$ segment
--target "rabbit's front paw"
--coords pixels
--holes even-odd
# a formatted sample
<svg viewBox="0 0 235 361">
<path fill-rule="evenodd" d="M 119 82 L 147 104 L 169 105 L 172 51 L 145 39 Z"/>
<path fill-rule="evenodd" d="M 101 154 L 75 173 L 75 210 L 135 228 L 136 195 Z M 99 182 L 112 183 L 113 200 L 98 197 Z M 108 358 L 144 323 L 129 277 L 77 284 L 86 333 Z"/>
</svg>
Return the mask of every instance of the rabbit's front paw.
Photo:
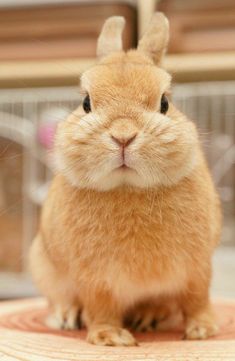
<svg viewBox="0 0 235 361">
<path fill-rule="evenodd" d="M 217 334 L 219 329 L 217 325 L 213 320 L 210 322 L 204 322 L 201 320 L 192 319 L 188 324 L 186 327 L 185 335 L 185 339 L 191 340 L 202 339 L 206 339 Z"/>
<path fill-rule="evenodd" d="M 51 328 L 56 329 L 70 330 L 83 328 L 82 327 L 81 316 L 81 312 L 79 308 L 75 307 L 74 306 L 65 311 L 63 309 L 61 306 L 57 306 L 55 311 L 47 317 L 46 321 L 46 325 Z"/>
<path fill-rule="evenodd" d="M 137 346 L 137 342 L 131 334 L 130 332 L 123 328 L 106 325 L 102 325 L 92 328 L 88 333 L 87 340 L 91 343 L 96 345 L 109 346 Z"/>
</svg>

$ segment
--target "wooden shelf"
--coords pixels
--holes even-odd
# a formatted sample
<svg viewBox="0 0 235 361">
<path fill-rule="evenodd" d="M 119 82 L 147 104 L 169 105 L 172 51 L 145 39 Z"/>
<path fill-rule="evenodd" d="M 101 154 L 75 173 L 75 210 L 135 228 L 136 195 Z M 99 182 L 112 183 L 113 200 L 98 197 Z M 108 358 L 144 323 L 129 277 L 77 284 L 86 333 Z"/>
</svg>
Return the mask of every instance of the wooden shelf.
<svg viewBox="0 0 235 361">
<path fill-rule="evenodd" d="M 172 74 L 175 81 L 182 82 L 200 81 L 219 80 L 235 80 L 235 52 L 220 52 L 218 53 L 208 53 L 186 54 L 168 55 L 165 61 L 165 65 L 168 71 Z"/>
<path fill-rule="evenodd" d="M 71 59 L 39 61 L 9 61 L 0 63 L 0 87 L 28 87 L 35 86 L 78 85 L 79 81 L 79 77 L 83 71 L 95 63 L 95 59 Z M 223 53 L 186 54 L 184 54 L 166 56 L 164 67 L 173 75 L 173 81 L 180 82 L 218 80 L 235 80 L 235 52 Z"/>
</svg>

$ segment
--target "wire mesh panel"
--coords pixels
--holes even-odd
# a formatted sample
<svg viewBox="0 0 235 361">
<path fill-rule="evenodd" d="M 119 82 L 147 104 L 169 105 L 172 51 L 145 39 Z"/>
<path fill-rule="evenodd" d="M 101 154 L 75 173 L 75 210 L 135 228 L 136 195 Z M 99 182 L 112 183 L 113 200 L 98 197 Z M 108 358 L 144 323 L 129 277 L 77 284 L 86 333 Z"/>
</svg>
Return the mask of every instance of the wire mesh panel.
<svg viewBox="0 0 235 361">
<path fill-rule="evenodd" d="M 68 113 L 77 108 L 81 100 L 78 89 L 73 87 L 59 87 L 57 88 L 24 89 L 0 90 L 0 164 L 1 168 L 0 179 L 0 211 L 1 241 L 0 264 L 0 272 L 23 272 L 27 270 L 26 262 L 29 245 L 35 234 L 37 227 L 40 206 L 45 196 L 52 174 L 49 156 L 52 136 L 58 122 L 64 119 Z M 173 102 L 197 124 L 201 140 L 204 147 L 215 182 L 219 189 L 223 205 L 225 217 L 223 236 L 223 243 L 233 243 L 235 232 L 235 113 L 235 84 L 231 82 L 209 82 L 211 83 L 179 84 L 173 86 Z"/>
<path fill-rule="evenodd" d="M 199 133 L 213 176 L 215 182 L 219 191 L 223 205 L 224 217 L 224 225 L 222 239 L 225 244 L 235 244 L 235 232 L 235 82 L 202 82 L 204 83 L 186 84 L 179 84 L 174 87 L 173 96 L 174 101 L 182 111 L 188 115 L 197 125 Z"/>
<path fill-rule="evenodd" d="M 1 230 L 0 272 L 5 277 L 0 277 L 0 297 L 13 296 L 12 289 L 16 289 L 18 294 L 21 289 L 24 296 L 26 292 L 24 279 L 14 276 L 27 272 L 27 257 L 29 245 L 35 235 L 38 224 L 40 206 L 45 196 L 52 173 L 49 162 L 48 134 L 52 128 L 78 106 L 80 98 L 77 88 L 47 88 L 45 89 L 28 89 L 24 90 L 18 89 L 0 91 L 0 164 L 1 168 L 0 177 L 0 226 Z M 20 281 L 23 287 L 15 287 Z M 10 280 L 14 281 L 9 289 Z"/>
</svg>

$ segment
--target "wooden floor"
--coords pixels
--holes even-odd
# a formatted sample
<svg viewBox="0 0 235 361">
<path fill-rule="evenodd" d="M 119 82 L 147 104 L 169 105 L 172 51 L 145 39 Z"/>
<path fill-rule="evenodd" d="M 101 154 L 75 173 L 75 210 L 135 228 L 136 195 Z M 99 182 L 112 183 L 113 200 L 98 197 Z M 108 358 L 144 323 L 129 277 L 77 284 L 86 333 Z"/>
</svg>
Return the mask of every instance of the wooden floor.
<svg viewBox="0 0 235 361">
<path fill-rule="evenodd" d="M 37 298 L 29 300 L 5 302 L 0 304 L 0 360 L 9 361 L 17 360 L 20 361 L 71 361 L 136 361 L 140 360 L 159 361 L 235 361 L 235 302 L 222 301 L 214 303 L 220 326 L 220 331 L 219 335 L 208 340 L 204 341 L 182 341 L 183 332 L 180 330 L 162 333 L 144 333 L 135 335 L 141 345 L 137 347 L 126 348 L 122 347 L 115 348 L 109 347 L 93 346 L 86 343 L 85 339 L 86 335 L 86 331 L 52 331 L 45 327 L 44 323 L 44 319 L 47 313 L 46 303 L 44 299 Z"/>
</svg>

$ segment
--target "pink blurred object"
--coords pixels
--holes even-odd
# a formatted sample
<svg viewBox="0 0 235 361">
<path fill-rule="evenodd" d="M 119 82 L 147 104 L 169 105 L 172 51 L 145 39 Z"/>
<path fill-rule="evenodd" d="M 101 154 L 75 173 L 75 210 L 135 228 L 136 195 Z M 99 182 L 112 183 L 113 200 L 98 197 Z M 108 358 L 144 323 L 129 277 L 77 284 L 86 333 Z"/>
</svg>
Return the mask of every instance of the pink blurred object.
<svg viewBox="0 0 235 361">
<path fill-rule="evenodd" d="M 38 130 L 38 139 L 41 145 L 47 149 L 51 149 L 53 147 L 55 132 L 56 132 L 57 124 L 55 123 L 45 123 L 40 126 Z"/>
<path fill-rule="evenodd" d="M 40 124 L 38 130 L 38 135 L 37 133 L 39 143 L 45 148 L 49 150 L 53 148 L 55 134 L 57 126 L 60 121 L 65 120 L 69 112 L 68 109 L 60 108 L 52 108 L 44 111 L 41 115 L 42 121 L 41 119 Z"/>
</svg>

